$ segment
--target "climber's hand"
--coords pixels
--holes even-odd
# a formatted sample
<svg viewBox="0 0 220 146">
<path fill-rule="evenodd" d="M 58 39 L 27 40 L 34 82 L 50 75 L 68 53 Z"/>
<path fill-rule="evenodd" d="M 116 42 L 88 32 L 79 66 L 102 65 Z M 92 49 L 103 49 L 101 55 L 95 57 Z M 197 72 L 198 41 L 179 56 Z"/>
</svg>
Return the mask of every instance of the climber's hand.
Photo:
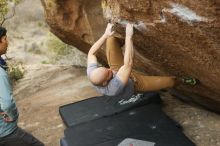
<svg viewBox="0 0 220 146">
<path fill-rule="evenodd" d="M 7 122 L 12 122 L 14 120 L 8 116 L 5 112 L 1 112 L 0 115 L 3 117 L 3 121 L 9 123 Z"/>
<path fill-rule="evenodd" d="M 112 36 L 114 33 L 114 31 L 112 31 L 113 24 L 109 23 L 108 24 L 104 34 L 107 36 Z"/>
<path fill-rule="evenodd" d="M 126 37 L 132 37 L 133 35 L 133 24 L 127 23 L 126 28 Z"/>
</svg>

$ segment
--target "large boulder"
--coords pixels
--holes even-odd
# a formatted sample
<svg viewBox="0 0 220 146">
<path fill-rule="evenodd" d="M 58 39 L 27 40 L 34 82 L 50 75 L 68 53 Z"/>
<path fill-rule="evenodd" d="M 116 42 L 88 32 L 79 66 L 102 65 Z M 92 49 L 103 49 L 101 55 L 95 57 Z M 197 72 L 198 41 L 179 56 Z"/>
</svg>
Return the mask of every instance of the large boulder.
<svg viewBox="0 0 220 146">
<path fill-rule="evenodd" d="M 200 80 L 200 84 L 193 87 L 184 85 L 176 86 L 174 93 L 180 95 L 188 100 L 196 102 L 212 110 L 220 112 L 220 22 L 220 1 L 216 0 L 176 0 L 164 1 L 142 0 L 53 0 L 41 0 L 45 10 L 45 15 L 52 32 L 65 42 L 74 46 L 83 52 L 87 53 L 92 44 L 102 35 L 109 20 L 113 21 L 117 24 L 115 28 L 119 37 L 124 38 L 124 27 L 127 22 L 131 22 L 135 24 L 135 30 L 134 41 L 136 54 L 135 55 L 135 68 L 149 75 L 174 75 L 178 77 L 187 76 L 191 76 Z M 107 63 L 103 48 L 98 55 L 102 64 Z"/>
</svg>

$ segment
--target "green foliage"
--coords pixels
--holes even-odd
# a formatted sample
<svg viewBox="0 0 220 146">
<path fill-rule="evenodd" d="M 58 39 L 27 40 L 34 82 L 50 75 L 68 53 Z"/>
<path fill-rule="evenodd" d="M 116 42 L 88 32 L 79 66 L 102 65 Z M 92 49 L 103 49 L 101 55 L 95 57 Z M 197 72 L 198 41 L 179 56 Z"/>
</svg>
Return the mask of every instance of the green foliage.
<svg viewBox="0 0 220 146">
<path fill-rule="evenodd" d="M 34 42 L 35 43 L 33 43 L 29 46 L 30 47 L 25 50 L 28 52 L 30 52 L 36 54 L 41 54 L 42 53 L 41 49 L 41 45 L 40 47 L 41 44 L 38 44 Z"/>
<path fill-rule="evenodd" d="M 23 0 L 9 0 L 11 1 L 17 5 L 18 4 Z"/>
<path fill-rule="evenodd" d="M 0 21 L 1 23 L 5 21 L 5 20 L 10 18 L 14 16 L 14 14 L 15 10 L 13 10 L 13 12 L 12 16 L 7 18 L 6 16 L 7 14 L 10 10 L 9 3 L 13 3 L 14 4 L 14 8 L 12 9 L 16 9 L 15 8 L 15 6 L 19 4 L 22 0 L 0 0 Z"/>
<path fill-rule="evenodd" d="M 43 25 L 43 23 L 42 22 L 38 22 L 37 26 L 38 24 L 38 27 L 42 27 Z"/>
<path fill-rule="evenodd" d="M 87 58 L 85 54 L 80 51 L 76 48 L 70 45 L 66 44 L 63 42 L 61 40 L 51 33 L 50 33 L 46 44 L 48 49 L 50 52 L 50 59 L 49 63 L 54 64 L 58 64 L 73 65 L 86 66 Z M 41 63 L 45 63 L 47 62 L 43 62 Z"/>
<path fill-rule="evenodd" d="M 0 9 L 1 17 L 3 17 L 7 14 L 8 10 L 8 1 L 6 0 L 0 0 Z M 3 20 L 3 18 L 0 19 Z"/>
<path fill-rule="evenodd" d="M 50 62 L 45 60 L 40 63 L 44 64 L 50 64 Z"/>
<path fill-rule="evenodd" d="M 10 66 L 9 64 L 9 69 L 8 70 L 9 76 L 12 82 L 14 82 L 22 78 L 23 78 L 24 74 L 24 69 L 21 64 L 11 64 Z"/>
<path fill-rule="evenodd" d="M 63 42 L 61 40 L 51 33 L 49 35 L 49 40 L 47 41 L 47 45 L 48 49 L 54 53 L 59 56 L 59 55 L 63 55 L 61 56 L 69 54 L 71 50 L 71 46 L 70 46 L 67 44 L 66 44 Z"/>
</svg>

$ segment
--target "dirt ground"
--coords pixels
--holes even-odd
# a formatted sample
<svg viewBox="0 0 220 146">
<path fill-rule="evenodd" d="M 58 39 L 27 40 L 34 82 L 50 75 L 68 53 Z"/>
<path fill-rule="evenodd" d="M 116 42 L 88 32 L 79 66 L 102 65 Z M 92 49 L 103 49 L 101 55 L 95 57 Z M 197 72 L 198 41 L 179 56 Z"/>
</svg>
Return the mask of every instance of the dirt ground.
<svg viewBox="0 0 220 146">
<path fill-rule="evenodd" d="M 179 123 L 183 128 L 183 132 L 198 146 L 220 146 L 220 115 L 213 112 L 207 110 L 197 105 L 186 103 L 168 94 L 164 94 L 163 99 L 164 103 L 163 108 L 167 115 L 168 115 L 173 119 Z"/>
<path fill-rule="evenodd" d="M 91 88 L 90 84 L 87 80 L 87 78 L 84 74 L 85 70 L 81 68 L 68 67 L 44 65 L 40 66 L 30 67 L 28 72 L 24 79 L 20 80 L 16 85 L 14 91 L 20 113 L 20 117 L 19 124 L 20 126 L 34 135 L 44 142 L 48 146 L 59 146 L 59 140 L 63 135 L 64 127 L 60 118 L 58 110 L 59 106 L 87 98 L 98 94 Z"/>
<path fill-rule="evenodd" d="M 22 79 L 16 84 L 14 92 L 17 100 L 17 104 L 21 115 L 20 116 L 19 125 L 23 128 L 37 137 L 41 140 L 48 146 L 59 146 L 59 141 L 63 134 L 65 128 L 60 117 L 58 112 L 59 106 L 74 102 L 98 95 L 98 94 L 91 86 L 85 74 L 86 73 L 85 68 L 78 68 L 71 66 L 37 65 L 28 68 L 28 71 L 23 79 Z M 191 105 L 175 98 L 166 93 L 162 94 L 163 104 L 163 109 L 170 117 L 178 122 L 183 128 L 184 133 L 198 146 L 220 146 L 220 117 L 219 115 L 201 108 L 195 105 Z"/>
</svg>

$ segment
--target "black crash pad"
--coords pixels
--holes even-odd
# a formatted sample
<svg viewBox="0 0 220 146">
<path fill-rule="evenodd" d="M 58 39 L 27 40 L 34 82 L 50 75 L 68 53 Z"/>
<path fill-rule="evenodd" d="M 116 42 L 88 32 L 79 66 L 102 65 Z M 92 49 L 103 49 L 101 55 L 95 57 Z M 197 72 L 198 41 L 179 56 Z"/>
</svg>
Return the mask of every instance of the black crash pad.
<svg viewBox="0 0 220 146">
<path fill-rule="evenodd" d="M 151 103 L 144 106 L 119 113 L 119 114 L 99 119 L 93 120 L 89 122 L 83 123 L 67 128 L 64 133 L 65 137 L 65 141 L 68 146 L 195 146 L 182 132 L 180 128 L 177 127 L 175 122 L 168 117 L 166 115 L 161 109 L 160 104 Z"/>
<path fill-rule="evenodd" d="M 64 123 L 67 127 L 69 127 L 75 125 L 104 117 L 122 112 L 133 108 L 142 106 L 152 102 L 159 103 L 161 102 L 160 96 L 158 93 L 154 92 L 148 92 L 146 93 L 140 94 L 136 94 L 131 97 L 123 98 L 116 96 L 115 97 L 103 96 L 94 97 L 84 100 L 66 105 L 59 108 L 59 112 Z"/>
</svg>

